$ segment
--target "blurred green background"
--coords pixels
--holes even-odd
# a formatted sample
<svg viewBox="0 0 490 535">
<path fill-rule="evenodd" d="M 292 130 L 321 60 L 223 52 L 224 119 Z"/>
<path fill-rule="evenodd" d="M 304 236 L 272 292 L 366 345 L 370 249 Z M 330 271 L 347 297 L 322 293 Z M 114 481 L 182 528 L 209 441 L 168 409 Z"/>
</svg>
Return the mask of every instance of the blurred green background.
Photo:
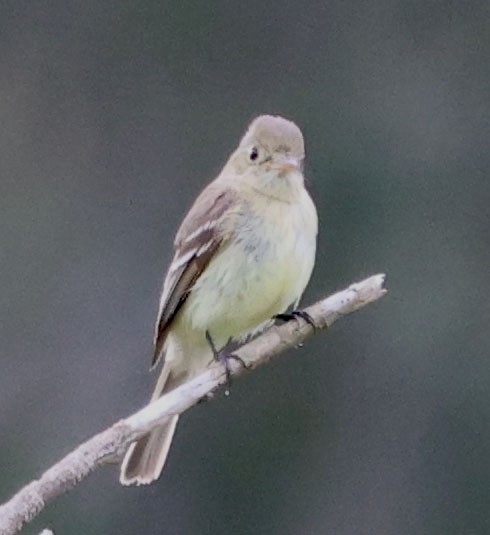
<svg viewBox="0 0 490 535">
<path fill-rule="evenodd" d="M 388 534 L 481 535 L 490 533 L 490 309 L 490 181 L 490 4 L 486 1 L 399 0 L 291 2 L 165 2 L 145 1 L 25 2 L 3 1 L 0 10 L 0 352 L 0 498 L 1 502 L 88 436 L 146 404 L 156 375 L 147 373 L 161 280 L 171 257 L 174 232 L 196 194 L 218 171 L 253 117 L 261 113 L 281 114 L 298 122 L 307 142 L 306 174 L 321 217 L 317 265 L 303 303 L 309 303 L 360 278 L 382 271 L 388 273 L 389 296 L 235 384 L 230 397 L 192 409 L 181 421 L 166 469 L 158 483 L 146 488 L 121 488 L 116 467 L 106 467 L 46 509 L 26 534 L 51 526 L 57 535 L 98 534 Z"/>
</svg>

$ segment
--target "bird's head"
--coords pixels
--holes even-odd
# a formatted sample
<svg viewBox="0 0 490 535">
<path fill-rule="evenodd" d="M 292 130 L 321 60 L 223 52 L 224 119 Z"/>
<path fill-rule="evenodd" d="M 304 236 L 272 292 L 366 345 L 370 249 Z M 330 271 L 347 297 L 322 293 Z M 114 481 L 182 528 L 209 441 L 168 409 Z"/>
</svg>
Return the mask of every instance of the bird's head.
<svg viewBox="0 0 490 535">
<path fill-rule="evenodd" d="M 304 157 L 304 142 L 302 133 L 296 124 L 279 116 L 264 115 L 256 118 L 250 125 L 242 140 L 225 167 L 226 175 L 233 179 L 245 181 L 252 187 L 262 193 L 286 201 L 296 189 L 303 186 L 302 168 Z"/>
</svg>

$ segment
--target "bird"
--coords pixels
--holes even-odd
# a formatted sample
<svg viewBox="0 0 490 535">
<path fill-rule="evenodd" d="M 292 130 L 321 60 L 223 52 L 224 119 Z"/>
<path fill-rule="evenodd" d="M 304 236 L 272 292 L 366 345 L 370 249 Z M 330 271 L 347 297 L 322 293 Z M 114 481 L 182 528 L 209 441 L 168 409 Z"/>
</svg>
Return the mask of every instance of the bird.
<svg viewBox="0 0 490 535">
<path fill-rule="evenodd" d="M 217 177 L 204 188 L 183 220 L 174 240 L 174 255 L 164 280 L 155 331 L 152 367 L 163 364 L 151 400 L 155 400 L 194 377 L 212 362 L 216 348 L 224 348 L 230 340 L 242 342 L 271 324 L 273 318 L 291 309 L 295 310 L 311 276 L 315 261 L 318 221 L 316 208 L 306 188 L 302 170 L 305 153 L 303 133 L 295 123 L 280 116 L 262 115 L 254 119 Z M 131 444 L 121 464 L 120 481 L 123 485 L 148 484 L 159 478 L 165 463 L 179 417 L 175 414 L 169 421 Z"/>
</svg>

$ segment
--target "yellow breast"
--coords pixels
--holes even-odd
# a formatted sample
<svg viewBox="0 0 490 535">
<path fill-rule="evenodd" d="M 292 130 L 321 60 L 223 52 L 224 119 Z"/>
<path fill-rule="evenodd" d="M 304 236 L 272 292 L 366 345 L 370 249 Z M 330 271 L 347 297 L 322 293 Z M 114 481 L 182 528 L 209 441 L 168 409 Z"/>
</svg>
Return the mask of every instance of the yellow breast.
<svg viewBox="0 0 490 535">
<path fill-rule="evenodd" d="M 196 283 L 182 311 L 185 320 L 193 330 L 209 331 L 218 345 L 224 344 L 230 337 L 240 338 L 285 309 L 299 299 L 309 279 L 314 262 L 316 235 L 316 214 L 313 209 L 313 218 L 309 215 L 311 211 L 305 210 L 303 205 L 290 205 L 274 201 L 259 212 L 243 214 L 243 220 L 236 223 L 236 233 L 210 263 Z M 306 191 L 305 203 L 312 203 Z"/>
</svg>

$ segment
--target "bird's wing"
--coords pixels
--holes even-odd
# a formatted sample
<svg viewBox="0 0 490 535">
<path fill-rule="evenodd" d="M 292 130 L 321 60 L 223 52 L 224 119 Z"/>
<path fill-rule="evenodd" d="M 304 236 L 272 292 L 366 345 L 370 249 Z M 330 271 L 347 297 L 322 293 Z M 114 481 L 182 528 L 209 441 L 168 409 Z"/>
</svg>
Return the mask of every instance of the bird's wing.
<svg viewBox="0 0 490 535">
<path fill-rule="evenodd" d="M 163 287 L 158 318 L 156 325 L 154 353 L 152 361 L 152 368 L 158 363 L 171 324 L 190 293 L 195 283 L 216 253 L 228 239 L 230 234 L 227 230 L 227 215 L 230 215 L 230 209 L 236 202 L 236 193 L 231 189 L 221 189 L 211 184 L 199 196 L 184 220 L 177 234 L 174 245 L 175 253 L 173 261 L 168 271 Z"/>
</svg>

